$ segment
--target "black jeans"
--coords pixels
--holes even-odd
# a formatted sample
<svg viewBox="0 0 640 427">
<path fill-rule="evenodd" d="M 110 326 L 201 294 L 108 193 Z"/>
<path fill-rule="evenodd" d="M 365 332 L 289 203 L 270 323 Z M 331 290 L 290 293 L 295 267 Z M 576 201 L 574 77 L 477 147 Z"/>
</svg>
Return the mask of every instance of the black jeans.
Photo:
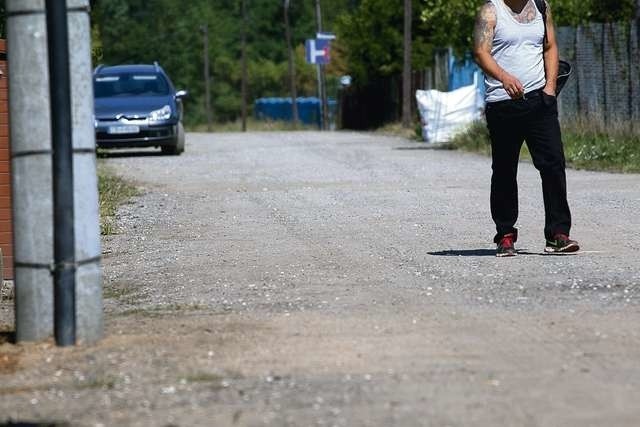
<svg viewBox="0 0 640 427">
<path fill-rule="evenodd" d="M 490 200 L 492 217 L 496 225 L 497 233 L 493 241 L 497 243 L 504 234 L 513 233 L 517 234 L 517 230 L 514 226 L 518 216 L 518 202 L 517 171 L 520 151 L 523 141 L 526 141 L 534 166 L 540 172 L 545 212 L 545 222 L 544 233 L 546 238 L 551 238 L 558 233 L 569 235 L 571 224 L 571 215 L 567 200 L 565 160 L 558 117 L 557 102 L 555 97 L 544 94 L 541 89 L 527 94 L 523 99 L 494 102 L 486 104 L 486 117 L 492 145 L 492 166 L 491 193 Z"/>
</svg>

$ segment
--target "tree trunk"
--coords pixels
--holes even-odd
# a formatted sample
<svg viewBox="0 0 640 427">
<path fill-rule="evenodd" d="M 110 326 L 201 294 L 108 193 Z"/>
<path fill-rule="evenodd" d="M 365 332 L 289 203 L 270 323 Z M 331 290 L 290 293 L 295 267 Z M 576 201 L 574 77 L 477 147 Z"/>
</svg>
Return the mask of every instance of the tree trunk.
<svg viewBox="0 0 640 427">
<path fill-rule="evenodd" d="M 288 53 L 288 67 L 290 87 L 290 91 L 292 102 L 292 119 L 294 128 L 297 127 L 298 121 L 298 111 L 296 99 L 297 99 L 296 80 L 294 62 L 294 54 L 292 46 L 290 22 L 289 21 L 289 12 L 290 0 L 284 0 L 284 17 L 285 29 Z"/>
<path fill-rule="evenodd" d="M 404 49 L 403 80 L 402 113 L 402 124 L 404 128 L 410 128 L 412 120 L 411 107 L 412 107 L 411 90 L 411 63 L 412 41 L 412 31 L 411 27 L 412 21 L 412 0 L 404 0 Z"/>
<path fill-rule="evenodd" d="M 247 44 L 246 40 L 247 36 L 247 15 L 246 4 L 247 0 L 242 0 L 241 4 L 242 24 L 241 37 L 242 61 L 242 76 L 241 89 L 242 105 L 241 109 L 242 121 L 242 132 L 246 132 L 247 128 L 247 81 L 248 77 L 247 68 Z"/>
<path fill-rule="evenodd" d="M 209 53 L 209 41 L 208 24 L 202 25 L 203 37 L 203 75 L 205 86 L 205 109 L 207 124 L 207 131 L 211 133 L 212 127 L 212 117 L 210 97 L 210 76 Z"/>
</svg>

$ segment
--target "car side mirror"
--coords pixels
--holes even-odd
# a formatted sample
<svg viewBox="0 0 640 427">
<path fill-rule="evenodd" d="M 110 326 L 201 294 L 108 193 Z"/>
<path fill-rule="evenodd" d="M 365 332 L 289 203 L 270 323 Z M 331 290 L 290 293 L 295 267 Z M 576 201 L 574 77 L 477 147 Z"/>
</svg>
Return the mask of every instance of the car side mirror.
<svg viewBox="0 0 640 427">
<path fill-rule="evenodd" d="M 188 94 L 189 93 L 185 90 L 180 90 L 176 92 L 174 96 L 175 96 L 176 99 L 180 99 L 186 97 Z"/>
</svg>

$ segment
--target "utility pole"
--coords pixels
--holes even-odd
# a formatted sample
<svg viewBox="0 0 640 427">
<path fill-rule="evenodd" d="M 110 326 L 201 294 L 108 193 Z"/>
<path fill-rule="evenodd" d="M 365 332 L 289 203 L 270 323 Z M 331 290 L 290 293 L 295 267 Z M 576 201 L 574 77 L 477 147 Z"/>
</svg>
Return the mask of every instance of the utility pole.
<svg viewBox="0 0 640 427">
<path fill-rule="evenodd" d="M 326 131 L 329 127 L 329 118 L 328 111 L 326 87 L 325 66 L 324 64 L 317 64 L 318 76 L 318 85 L 320 97 L 321 105 L 321 114 L 322 118 L 321 123 L 321 129 Z M 320 0 L 316 0 L 316 13 L 317 29 L 317 33 L 322 33 L 322 20 Z"/>
<path fill-rule="evenodd" d="M 209 52 L 209 37 L 208 24 L 204 24 L 201 28 L 203 35 L 203 61 L 204 65 L 203 72 L 205 87 L 205 110 L 207 122 L 207 131 L 211 133 L 212 127 L 212 119 L 210 89 L 210 75 Z"/>
<path fill-rule="evenodd" d="M 36 341 L 48 338 L 52 333 L 54 316 L 75 316 L 76 341 L 80 343 L 94 343 L 103 336 L 101 257 L 95 147 L 95 132 L 93 122 L 93 91 L 88 0 L 48 1 L 46 10 L 43 2 L 26 2 L 22 0 L 6 0 L 11 96 L 10 102 L 13 211 L 14 215 L 16 306 L 16 333 L 18 341 Z M 52 132 L 63 134 L 54 128 L 50 98 L 50 82 L 63 83 L 50 77 L 47 62 L 48 53 L 47 40 L 58 37 L 52 33 L 47 37 L 46 12 L 61 5 L 64 9 L 68 22 L 68 68 L 70 72 L 67 94 L 71 94 L 71 139 L 72 147 L 55 148 L 57 158 L 65 155 L 67 164 L 73 163 L 73 186 L 59 191 L 73 194 L 73 202 L 74 256 L 54 256 L 54 250 L 60 250 L 59 245 L 68 245 L 69 241 L 64 242 L 64 229 L 53 231 L 64 221 L 68 233 L 69 217 L 54 221 L 54 171 L 52 155 Z M 74 272 L 76 304 L 75 314 L 58 308 L 54 311 L 52 271 L 69 279 L 69 269 Z M 56 331 L 56 340 L 59 345 L 68 345 L 64 340 L 69 338 L 66 331 Z M 69 180 L 58 176 L 56 186 Z M 54 102 L 57 111 L 62 106 Z M 61 30 L 56 23 L 54 32 Z M 71 163 L 68 158 L 70 152 L 73 156 Z"/>
<path fill-rule="evenodd" d="M 241 0 L 242 28 L 241 32 L 242 58 L 241 60 L 242 64 L 242 79 L 241 86 L 242 108 L 241 115 L 242 113 L 242 132 L 246 132 L 247 128 L 247 81 L 248 77 L 247 68 L 247 15 L 246 4 L 247 0 Z"/>
<path fill-rule="evenodd" d="M 412 33 L 412 0 L 404 0 L 404 50 L 403 73 L 402 119 L 402 124 L 404 128 L 410 128 L 412 119 L 411 109 L 412 105 L 411 92 L 412 81 L 411 80 L 411 75 Z"/>
<path fill-rule="evenodd" d="M 296 89 L 296 79 L 294 61 L 294 55 L 292 46 L 290 22 L 289 19 L 289 14 L 290 0 L 284 0 L 284 15 L 285 31 L 288 53 L 288 66 L 290 86 L 290 90 L 292 102 L 292 119 L 294 128 L 296 128 L 298 124 L 297 92 Z"/>
</svg>

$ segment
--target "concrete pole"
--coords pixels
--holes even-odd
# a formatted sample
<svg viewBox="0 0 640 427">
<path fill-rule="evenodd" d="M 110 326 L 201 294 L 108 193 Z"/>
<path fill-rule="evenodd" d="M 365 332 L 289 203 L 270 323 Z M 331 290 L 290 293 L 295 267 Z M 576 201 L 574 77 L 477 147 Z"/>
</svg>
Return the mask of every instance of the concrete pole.
<svg viewBox="0 0 640 427">
<path fill-rule="evenodd" d="M 11 135 L 13 218 L 14 224 L 16 331 L 17 341 L 37 341 L 51 337 L 53 330 L 53 280 L 50 269 L 53 259 L 53 221 L 51 147 L 48 62 L 44 0 L 6 0 L 8 47 L 9 84 Z"/>
<path fill-rule="evenodd" d="M 101 252 L 99 218 L 99 210 L 94 120 L 93 71 L 91 51 L 89 0 L 67 0 L 70 54 L 73 148 L 75 231 L 76 287 L 76 336 L 78 344 L 92 344 L 103 337 L 103 318 Z"/>
<path fill-rule="evenodd" d="M 37 341 L 51 337 L 53 330 L 53 280 L 51 273 L 53 259 L 53 219 L 51 145 L 48 57 L 44 0 L 6 0 L 10 77 L 9 89 L 12 150 L 12 166 L 15 268 L 16 333 L 18 341 Z M 76 314 L 78 343 L 94 343 L 102 337 L 103 326 L 98 199 L 95 148 L 95 133 L 93 125 L 93 89 L 90 47 L 89 0 L 67 0 L 70 52 L 74 186 L 76 277 Z"/>
</svg>

